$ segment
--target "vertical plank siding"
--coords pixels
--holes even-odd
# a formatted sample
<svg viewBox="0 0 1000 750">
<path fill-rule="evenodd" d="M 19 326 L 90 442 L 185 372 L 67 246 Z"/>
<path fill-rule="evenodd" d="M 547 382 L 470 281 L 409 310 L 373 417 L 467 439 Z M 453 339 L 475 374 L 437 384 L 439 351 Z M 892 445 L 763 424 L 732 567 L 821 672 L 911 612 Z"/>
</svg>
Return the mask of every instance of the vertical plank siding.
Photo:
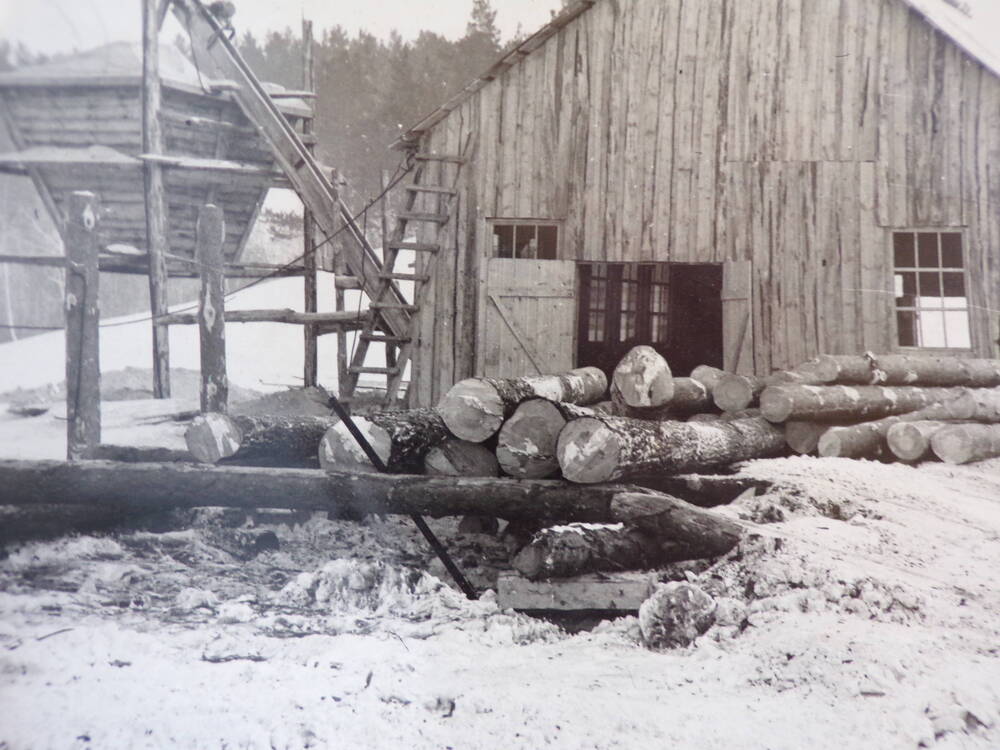
<svg viewBox="0 0 1000 750">
<path fill-rule="evenodd" d="M 485 261 L 491 248 L 487 220 L 492 217 L 547 218 L 561 221 L 560 259 L 582 261 L 752 262 L 753 361 L 759 373 L 790 366 L 818 352 L 891 351 L 895 341 L 891 232 L 897 228 L 962 229 L 967 255 L 975 353 L 996 357 L 1000 325 L 1000 155 L 1000 81 L 899 0 L 600 0 L 477 92 L 428 133 L 431 148 L 452 149 L 471 132 L 478 137 L 472 176 L 462 182 L 462 272 L 476 289 L 458 297 L 437 293 L 436 318 L 454 303 L 463 306 L 462 328 L 436 334 L 471 337 L 485 325 Z M 446 364 L 439 346 L 425 366 L 447 369 L 451 378 L 465 377 L 483 369 L 482 355 L 464 349 L 454 364 Z M 437 284 L 453 283 L 457 269 L 445 273 L 439 265 Z"/>
</svg>

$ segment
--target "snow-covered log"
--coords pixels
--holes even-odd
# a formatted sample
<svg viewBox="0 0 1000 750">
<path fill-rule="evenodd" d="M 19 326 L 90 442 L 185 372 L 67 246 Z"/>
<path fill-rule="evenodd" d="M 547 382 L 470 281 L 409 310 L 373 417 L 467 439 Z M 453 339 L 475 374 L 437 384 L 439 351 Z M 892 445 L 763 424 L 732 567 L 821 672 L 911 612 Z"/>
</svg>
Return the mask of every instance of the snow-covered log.
<svg viewBox="0 0 1000 750">
<path fill-rule="evenodd" d="M 761 418 L 703 423 L 667 421 L 657 422 L 594 415 L 571 420 L 559 436 L 557 455 L 564 477 L 574 482 L 593 483 L 660 474 L 682 473 L 707 469 L 747 459 L 778 455 L 786 449 L 783 431 Z"/>
<path fill-rule="evenodd" d="M 496 433 L 521 402 L 530 398 L 540 397 L 559 402 L 578 404 L 596 403 L 602 399 L 607 389 L 607 378 L 599 368 L 585 367 L 563 374 L 511 379 L 473 378 L 463 380 L 453 386 L 439 403 L 438 408 L 449 430 L 457 437 L 474 442 L 483 442 Z"/>
<path fill-rule="evenodd" d="M 612 382 L 626 405 L 638 408 L 654 408 L 663 406 L 672 400 L 674 389 L 673 377 L 668 363 L 655 349 L 646 345 L 641 345 L 632 348 L 622 359 L 614 370 Z"/>
<path fill-rule="evenodd" d="M 422 471 L 424 459 L 428 452 L 448 438 L 449 434 L 439 413 L 432 408 L 374 413 L 368 417 L 355 417 L 353 421 L 391 473 L 418 473 Z M 374 470 L 371 461 L 345 423 L 339 421 L 328 428 L 317 445 L 320 466 L 325 469 L 366 472 Z"/>
<path fill-rule="evenodd" d="M 669 401 L 658 407 L 636 407 L 628 405 L 613 383 L 610 389 L 612 401 L 615 405 L 614 414 L 636 419 L 659 421 L 680 418 L 713 409 L 711 393 L 705 385 L 699 381 L 688 377 L 673 378 L 673 395 Z"/>
</svg>

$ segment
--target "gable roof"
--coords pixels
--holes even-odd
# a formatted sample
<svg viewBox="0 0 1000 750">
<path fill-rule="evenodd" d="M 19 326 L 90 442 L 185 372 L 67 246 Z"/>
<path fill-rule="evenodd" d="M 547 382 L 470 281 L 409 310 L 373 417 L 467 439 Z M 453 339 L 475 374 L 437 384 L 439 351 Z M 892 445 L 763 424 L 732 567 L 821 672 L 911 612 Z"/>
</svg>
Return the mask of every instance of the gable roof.
<svg viewBox="0 0 1000 750">
<path fill-rule="evenodd" d="M 474 94 L 539 48 L 551 37 L 601 0 L 579 0 L 569 5 L 538 31 L 510 50 L 485 72 L 440 106 L 405 131 L 391 146 L 402 149 L 418 140 L 422 134 L 434 127 Z M 1000 76 L 1000 35 L 987 24 L 981 23 L 944 0 L 901 0 L 924 17 L 927 21 L 995 75 Z"/>
</svg>

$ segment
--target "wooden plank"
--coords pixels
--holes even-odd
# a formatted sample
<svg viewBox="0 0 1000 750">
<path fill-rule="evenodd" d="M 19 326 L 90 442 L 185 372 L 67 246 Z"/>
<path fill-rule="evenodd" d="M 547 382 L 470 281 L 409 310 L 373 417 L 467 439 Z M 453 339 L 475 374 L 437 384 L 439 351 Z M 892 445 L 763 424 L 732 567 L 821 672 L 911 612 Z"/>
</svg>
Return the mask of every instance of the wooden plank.
<svg viewBox="0 0 1000 750">
<path fill-rule="evenodd" d="M 66 272 L 65 294 L 66 328 L 67 440 L 67 460 L 86 459 L 101 441 L 99 338 L 99 305 L 98 226 L 99 206 L 97 197 L 91 192 L 75 192 L 69 197 L 66 228 Z"/>
<path fill-rule="evenodd" d="M 590 574 L 567 579 L 554 579 L 546 581 L 530 581 L 517 573 L 500 573 L 497 582 L 497 599 L 500 607 L 521 610 L 592 610 L 634 612 L 652 593 L 657 583 L 656 574 L 636 572 L 611 574 Z"/>
<path fill-rule="evenodd" d="M 305 205 L 303 211 L 303 264 L 305 269 L 304 280 L 304 312 L 315 313 L 318 309 L 318 290 L 315 222 L 311 210 Z M 307 325 L 303 330 L 304 350 L 303 381 L 304 387 L 315 387 L 318 379 L 318 352 L 317 331 L 315 327 Z M 302 19 L 303 72 L 303 85 L 305 90 L 311 92 L 315 87 L 315 73 L 313 61 L 313 26 L 311 21 Z M 313 119 L 307 119 L 303 125 L 303 132 L 308 135 L 313 132 Z"/>
<path fill-rule="evenodd" d="M 167 275 L 165 255 L 170 251 L 168 240 L 168 209 L 164 183 L 163 167 L 154 162 L 147 162 L 144 169 L 145 189 L 146 246 L 149 260 L 150 307 L 152 316 L 153 362 L 153 391 L 156 398 L 170 397 L 169 346 L 168 327 L 159 322 L 159 318 L 167 313 Z M 142 89 L 143 118 L 142 123 L 142 146 L 144 153 L 154 155 L 163 154 L 165 149 L 160 118 L 162 99 L 159 65 L 159 29 L 157 0 L 142 0 L 143 41 L 143 66 Z"/>
<path fill-rule="evenodd" d="M 754 374 L 754 335 L 752 315 L 752 264 L 750 260 L 728 261 L 723 264 L 723 290 L 722 294 L 723 316 L 723 336 L 724 370 L 740 374 Z"/>
<path fill-rule="evenodd" d="M 196 232 L 196 254 L 199 264 L 201 283 L 198 314 L 199 329 L 201 386 L 200 391 L 201 412 L 228 412 L 228 388 L 225 334 L 225 278 L 223 264 L 223 244 L 225 233 L 225 224 L 222 209 L 213 205 L 205 205 L 199 215 Z"/>
</svg>

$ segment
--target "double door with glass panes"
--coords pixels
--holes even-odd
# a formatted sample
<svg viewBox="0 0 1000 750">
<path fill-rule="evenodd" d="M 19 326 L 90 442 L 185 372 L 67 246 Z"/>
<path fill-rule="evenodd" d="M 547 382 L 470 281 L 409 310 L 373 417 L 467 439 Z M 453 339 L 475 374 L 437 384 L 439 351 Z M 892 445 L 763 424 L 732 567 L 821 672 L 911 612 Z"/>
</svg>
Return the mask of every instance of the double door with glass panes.
<svg viewBox="0 0 1000 750">
<path fill-rule="evenodd" d="M 578 267 L 579 294 L 578 301 L 577 366 L 598 366 L 609 374 L 629 349 L 640 344 L 650 345 L 668 360 L 673 374 L 684 376 L 700 364 L 723 367 L 722 265 L 715 264 L 637 263 L 580 263 Z"/>
</svg>

